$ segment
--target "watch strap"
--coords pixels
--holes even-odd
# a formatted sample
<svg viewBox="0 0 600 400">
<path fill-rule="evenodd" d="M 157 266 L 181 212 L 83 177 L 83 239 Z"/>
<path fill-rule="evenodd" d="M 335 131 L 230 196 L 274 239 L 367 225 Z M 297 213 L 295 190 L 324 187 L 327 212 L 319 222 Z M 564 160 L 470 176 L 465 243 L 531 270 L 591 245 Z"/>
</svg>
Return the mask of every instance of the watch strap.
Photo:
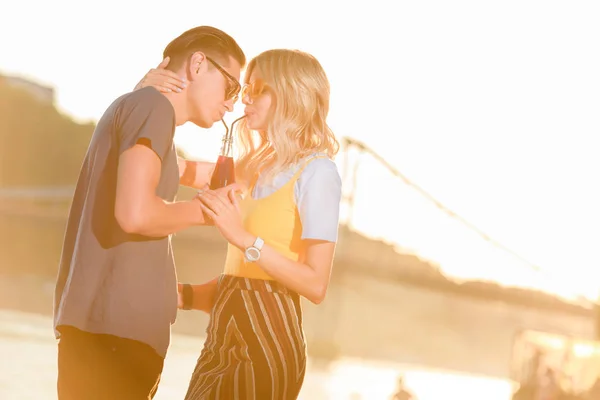
<svg viewBox="0 0 600 400">
<path fill-rule="evenodd" d="M 183 284 L 182 291 L 183 309 L 186 310 L 190 310 L 192 309 L 193 301 L 193 288 L 191 284 Z"/>
<path fill-rule="evenodd" d="M 262 238 L 258 237 L 257 237 L 253 245 L 253 247 L 257 248 L 259 251 L 263 249 L 262 248 L 264 244 L 264 240 Z"/>
</svg>

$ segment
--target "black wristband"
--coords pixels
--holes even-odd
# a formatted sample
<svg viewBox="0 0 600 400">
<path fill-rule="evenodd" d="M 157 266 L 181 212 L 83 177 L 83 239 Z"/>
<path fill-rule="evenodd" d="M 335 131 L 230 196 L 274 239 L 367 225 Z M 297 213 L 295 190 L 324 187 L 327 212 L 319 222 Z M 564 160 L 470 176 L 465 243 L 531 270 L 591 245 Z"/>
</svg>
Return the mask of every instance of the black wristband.
<svg viewBox="0 0 600 400">
<path fill-rule="evenodd" d="M 193 287 L 189 284 L 183 284 L 182 291 L 183 309 L 186 310 L 190 310 L 192 309 L 193 301 Z"/>
</svg>

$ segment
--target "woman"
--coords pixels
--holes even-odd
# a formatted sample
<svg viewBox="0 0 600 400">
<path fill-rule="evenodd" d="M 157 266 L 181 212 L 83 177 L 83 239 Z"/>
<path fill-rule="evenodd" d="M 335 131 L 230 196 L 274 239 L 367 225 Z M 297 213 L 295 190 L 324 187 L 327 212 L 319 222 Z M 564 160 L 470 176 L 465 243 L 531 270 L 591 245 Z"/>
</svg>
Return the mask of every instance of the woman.
<svg viewBox="0 0 600 400">
<path fill-rule="evenodd" d="M 193 308 L 210 310 L 211 316 L 204 348 L 199 358 L 186 395 L 187 400 L 214 399 L 296 399 L 303 383 L 306 363 L 306 352 L 299 295 L 318 305 L 324 299 L 329 281 L 337 238 L 341 192 L 341 179 L 332 158 L 338 151 L 339 145 L 326 122 L 329 106 L 330 86 L 323 68 L 314 57 L 304 52 L 291 50 L 269 50 L 249 62 L 241 95 L 246 117 L 237 131 L 241 154 L 236 164 L 237 181 L 250 188 L 244 199 L 239 199 L 231 192 L 227 198 L 209 190 L 200 194 L 204 209 L 229 244 L 224 273 L 214 281 L 204 285 L 193 286 Z M 150 72 L 148 82 L 158 82 L 159 72 Z"/>
</svg>

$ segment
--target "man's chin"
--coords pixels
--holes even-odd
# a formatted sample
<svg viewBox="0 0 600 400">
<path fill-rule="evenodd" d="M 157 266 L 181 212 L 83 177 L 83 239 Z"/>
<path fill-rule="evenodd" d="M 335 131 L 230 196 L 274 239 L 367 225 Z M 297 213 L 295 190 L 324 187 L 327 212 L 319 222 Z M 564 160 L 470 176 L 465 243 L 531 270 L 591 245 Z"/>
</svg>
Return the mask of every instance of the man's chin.
<svg viewBox="0 0 600 400">
<path fill-rule="evenodd" d="M 214 124 L 214 122 L 210 121 L 212 122 L 197 120 L 193 120 L 189 122 L 191 122 L 197 126 L 201 128 L 207 129 L 211 128 Z"/>
</svg>

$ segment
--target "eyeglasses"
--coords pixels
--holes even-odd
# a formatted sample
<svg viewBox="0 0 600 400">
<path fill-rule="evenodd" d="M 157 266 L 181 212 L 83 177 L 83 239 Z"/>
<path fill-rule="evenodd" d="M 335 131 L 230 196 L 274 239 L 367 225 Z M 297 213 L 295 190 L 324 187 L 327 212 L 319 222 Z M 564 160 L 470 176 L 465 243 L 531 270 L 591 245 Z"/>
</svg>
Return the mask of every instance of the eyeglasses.
<svg viewBox="0 0 600 400">
<path fill-rule="evenodd" d="M 243 100 L 246 96 L 248 99 L 248 103 L 252 105 L 253 101 L 266 91 L 268 87 L 265 82 L 261 79 L 255 79 L 252 83 L 246 84 L 242 87 L 241 93 L 241 97 Z"/>
<path fill-rule="evenodd" d="M 222 75 L 226 78 L 227 84 L 225 92 L 225 100 L 232 100 L 234 104 L 239 98 L 239 94 L 241 86 L 238 80 L 226 71 L 221 65 L 211 58 L 207 56 L 206 59 L 221 72 Z"/>
</svg>

